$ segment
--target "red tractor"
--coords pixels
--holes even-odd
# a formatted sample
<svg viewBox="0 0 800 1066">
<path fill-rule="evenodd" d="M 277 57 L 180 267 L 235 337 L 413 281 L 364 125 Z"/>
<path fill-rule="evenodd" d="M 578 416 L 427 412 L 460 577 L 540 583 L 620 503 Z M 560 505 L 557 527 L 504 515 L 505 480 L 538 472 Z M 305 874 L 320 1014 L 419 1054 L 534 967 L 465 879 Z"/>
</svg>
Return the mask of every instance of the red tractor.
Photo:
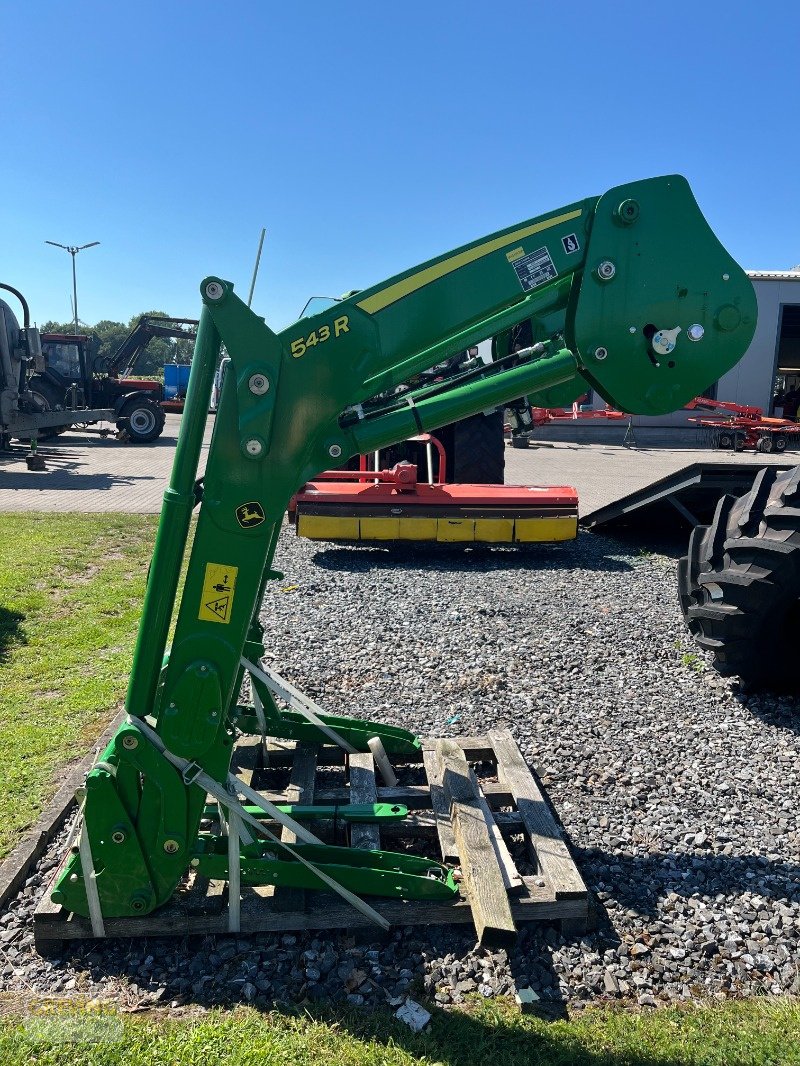
<svg viewBox="0 0 800 1066">
<path fill-rule="evenodd" d="M 144 315 L 114 354 L 108 358 L 97 357 L 93 352 L 92 338 L 84 335 L 45 333 L 40 336 L 45 368 L 27 380 L 28 389 L 43 411 L 66 411 L 70 416 L 63 424 L 42 432 L 39 436 L 56 435 L 76 422 L 92 423 L 97 420 L 95 412 L 99 409 L 112 410 L 111 418 L 128 439 L 136 443 L 150 442 L 161 435 L 165 422 L 163 385 L 159 380 L 134 378 L 137 364 L 152 337 L 194 338 L 196 320 Z M 84 410 L 86 414 L 85 421 L 74 416 Z"/>
</svg>

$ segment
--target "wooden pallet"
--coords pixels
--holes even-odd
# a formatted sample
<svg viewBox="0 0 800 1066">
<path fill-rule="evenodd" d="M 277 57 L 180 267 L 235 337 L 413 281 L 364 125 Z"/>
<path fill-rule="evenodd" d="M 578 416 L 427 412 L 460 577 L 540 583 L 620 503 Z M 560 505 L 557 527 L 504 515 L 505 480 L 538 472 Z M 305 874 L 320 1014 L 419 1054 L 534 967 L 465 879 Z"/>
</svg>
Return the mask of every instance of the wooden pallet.
<svg viewBox="0 0 800 1066">
<path fill-rule="evenodd" d="M 238 744 L 233 771 L 275 803 L 391 802 L 409 806 L 410 816 L 401 823 L 351 826 L 348 834 L 351 847 L 409 850 L 439 858 L 462 871 L 460 897 L 451 902 L 370 900 L 370 905 L 393 925 L 474 923 L 482 944 L 510 944 L 520 922 L 557 921 L 573 935 L 585 931 L 589 915 L 589 895 L 542 790 L 507 730 L 492 730 L 485 736 L 423 742 L 423 758 L 393 758 L 400 780 L 394 787 L 382 786 L 370 754 L 345 757 L 339 749 L 271 742 L 265 756 L 256 737 Z M 335 896 L 314 891 L 271 887 L 243 888 L 240 910 L 240 932 L 371 927 L 369 920 Z M 147 916 L 105 920 L 107 937 L 221 934 L 228 932 L 227 885 L 191 874 L 168 904 Z M 50 901 L 51 883 L 34 916 L 35 941 L 41 951 L 58 950 L 59 942 L 93 936 L 88 920 L 69 914 Z M 311 830 L 323 839 L 344 844 L 345 827 L 313 822 Z M 292 835 L 284 828 L 284 839 L 292 843 Z"/>
</svg>

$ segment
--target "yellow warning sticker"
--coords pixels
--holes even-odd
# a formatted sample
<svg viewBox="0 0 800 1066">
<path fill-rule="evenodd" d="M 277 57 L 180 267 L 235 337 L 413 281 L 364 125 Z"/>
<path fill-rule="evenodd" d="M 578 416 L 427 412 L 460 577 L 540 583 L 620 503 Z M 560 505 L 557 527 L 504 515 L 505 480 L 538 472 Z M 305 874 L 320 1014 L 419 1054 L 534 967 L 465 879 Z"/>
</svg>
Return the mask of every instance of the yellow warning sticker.
<svg viewBox="0 0 800 1066">
<path fill-rule="evenodd" d="M 521 258 L 525 255 L 524 248 L 520 246 L 506 253 L 506 257 L 509 262 L 513 262 Z"/>
<path fill-rule="evenodd" d="M 238 567 L 214 563 L 207 563 L 203 585 L 201 602 L 198 616 L 199 620 L 229 624 L 233 605 Z"/>
</svg>

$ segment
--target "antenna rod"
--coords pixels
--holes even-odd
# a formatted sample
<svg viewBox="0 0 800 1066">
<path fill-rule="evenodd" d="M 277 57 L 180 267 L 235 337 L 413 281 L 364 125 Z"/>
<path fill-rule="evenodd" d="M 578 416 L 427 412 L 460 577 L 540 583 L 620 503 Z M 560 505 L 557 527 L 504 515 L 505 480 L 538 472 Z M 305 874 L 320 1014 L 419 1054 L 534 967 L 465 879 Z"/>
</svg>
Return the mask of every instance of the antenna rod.
<svg viewBox="0 0 800 1066">
<path fill-rule="evenodd" d="M 249 308 L 251 305 L 255 287 L 257 275 L 259 268 L 262 251 L 266 230 L 262 226 L 260 237 L 256 259 L 248 298 L 247 305 Z"/>
</svg>

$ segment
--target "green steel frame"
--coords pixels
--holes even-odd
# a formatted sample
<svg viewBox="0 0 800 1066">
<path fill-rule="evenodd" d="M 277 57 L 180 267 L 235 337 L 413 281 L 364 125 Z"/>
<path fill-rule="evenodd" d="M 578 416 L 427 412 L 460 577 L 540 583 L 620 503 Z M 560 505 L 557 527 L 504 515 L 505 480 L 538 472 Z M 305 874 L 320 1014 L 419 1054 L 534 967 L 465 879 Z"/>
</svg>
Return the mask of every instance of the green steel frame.
<svg viewBox="0 0 800 1066">
<path fill-rule="evenodd" d="M 105 917 L 143 914 L 167 902 L 191 864 L 217 878 L 228 874 L 227 845 L 199 831 L 207 796 L 195 776 L 203 771 L 217 782 L 226 782 L 236 732 L 261 732 L 256 710 L 238 702 L 247 662 L 258 663 L 270 629 L 258 618 L 266 584 L 280 575 L 271 567 L 287 502 L 300 485 L 332 464 L 525 395 L 580 394 L 589 384 L 611 403 L 630 412 L 656 414 L 675 410 L 733 366 L 750 344 L 757 316 L 751 283 L 709 229 L 684 178 L 672 176 L 635 182 L 489 236 L 351 296 L 276 334 L 236 296 L 230 283 L 211 277 L 201 284 L 203 306 L 183 421 L 154 551 L 127 698 L 128 717 L 87 778 L 84 817 L 100 908 Z M 338 882 L 367 893 L 429 898 L 455 892 L 450 874 L 438 864 L 387 854 L 305 844 L 306 859 Z M 446 357 L 489 337 L 496 337 L 497 361 L 435 386 L 402 392 L 380 406 L 361 407 Z M 243 842 L 240 857 L 242 880 L 321 887 L 319 878 L 290 854 Z M 377 735 L 389 753 L 417 751 L 414 734 L 361 720 L 325 716 L 324 721 L 358 751 Z M 327 737 L 300 712 L 281 710 L 262 680 L 252 680 L 271 736 L 326 743 Z M 89 914 L 85 862 L 75 848 L 58 880 L 53 899 L 79 915 Z M 195 483 L 213 376 L 222 344 L 230 356 L 201 492 Z M 508 329 L 531 319 L 535 344 L 526 351 L 506 354 Z M 200 507 L 180 603 L 175 598 L 194 508 Z M 146 724 L 154 728 L 166 752 L 186 762 L 182 773 L 147 736 Z M 167 649 L 168 632 L 177 611 L 174 638 Z"/>
</svg>

